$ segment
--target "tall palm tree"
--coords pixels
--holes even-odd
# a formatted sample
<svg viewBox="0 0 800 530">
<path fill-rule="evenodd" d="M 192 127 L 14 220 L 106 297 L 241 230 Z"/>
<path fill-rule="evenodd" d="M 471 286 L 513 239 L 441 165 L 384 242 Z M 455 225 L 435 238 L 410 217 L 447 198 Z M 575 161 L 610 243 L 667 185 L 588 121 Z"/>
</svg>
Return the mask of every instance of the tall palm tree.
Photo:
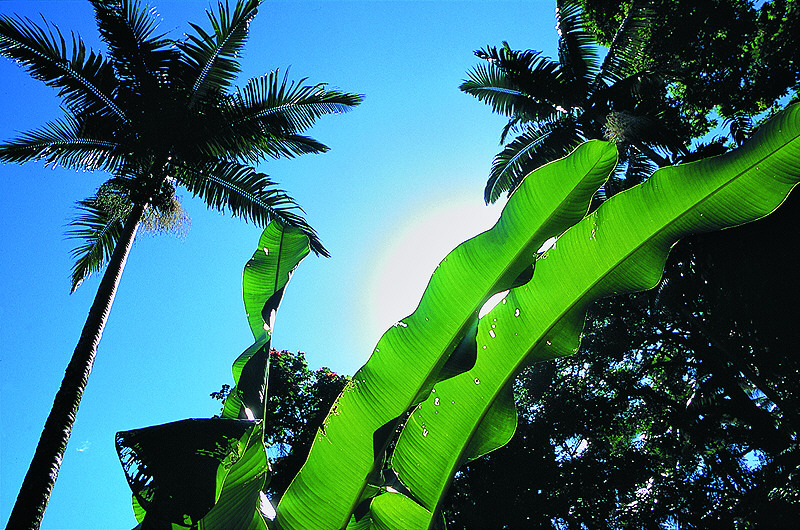
<svg viewBox="0 0 800 530">
<path fill-rule="evenodd" d="M 487 203 L 496 201 L 504 192 L 512 192 L 530 171 L 567 153 L 584 140 L 606 137 L 619 143 L 622 161 L 618 178 L 626 181 L 625 186 L 635 184 L 651 173 L 655 166 L 669 163 L 658 151 L 676 154 L 685 152 L 683 143 L 664 123 L 677 121 L 677 114 L 666 98 L 664 75 L 651 69 L 643 52 L 653 19 L 645 2 L 634 2 L 602 62 L 593 40 L 584 25 L 580 3 L 576 0 L 557 0 L 558 61 L 542 56 L 541 52 L 512 50 L 506 41 L 501 48 L 489 47 L 476 51 L 475 55 L 486 62 L 472 69 L 460 87 L 465 92 L 490 105 L 494 112 L 510 117 L 501 134 L 502 150 L 494 159 L 484 194 Z M 517 136 L 506 142 L 511 133 Z"/>
<path fill-rule="evenodd" d="M 85 276 L 107 265 L 94 301 L 52 408 L 8 524 L 8 528 L 38 528 L 57 475 L 77 410 L 131 245 L 142 220 L 170 216 L 180 209 L 173 194 L 179 185 L 211 206 L 263 225 L 273 219 L 302 228 L 310 237 L 316 254 L 328 255 L 312 228 L 304 220 L 298 206 L 265 175 L 258 173 L 250 166 L 270 157 L 289 157 L 328 150 L 322 143 L 301 134 L 321 115 L 346 111 L 361 102 L 361 96 L 326 89 L 325 85 L 306 85 L 305 79 L 295 83 L 276 72 L 250 80 L 241 88 L 232 87 L 239 70 L 238 56 L 248 36 L 248 27 L 256 12 L 259 0 L 238 0 L 233 7 L 220 3 L 217 11 L 208 13 L 211 32 L 192 24 L 193 33 L 178 41 L 157 32 L 158 21 L 136 0 L 92 0 L 100 35 L 107 47 L 106 57 L 88 49 L 77 34 L 67 40 L 58 28 L 46 22 L 41 26 L 21 17 L 0 16 L 0 53 L 22 65 L 33 77 L 59 89 L 66 113 L 62 118 L 0 146 L 0 161 L 21 163 L 37 160 L 64 167 L 107 171 L 112 175 L 94 196 L 79 203 L 81 213 L 71 234 L 82 239 L 73 273 L 73 290 Z"/>
</svg>

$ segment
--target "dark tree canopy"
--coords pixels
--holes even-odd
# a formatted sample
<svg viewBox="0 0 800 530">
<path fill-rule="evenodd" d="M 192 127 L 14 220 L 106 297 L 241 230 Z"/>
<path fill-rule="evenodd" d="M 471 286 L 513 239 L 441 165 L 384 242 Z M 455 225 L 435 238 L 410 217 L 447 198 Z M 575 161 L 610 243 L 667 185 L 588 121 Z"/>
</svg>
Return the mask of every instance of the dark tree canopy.
<svg viewBox="0 0 800 530">
<path fill-rule="evenodd" d="M 673 72 L 676 77 L 675 96 L 681 100 L 688 116 L 700 117 L 716 107 L 722 117 L 731 118 L 740 114 L 753 115 L 769 109 L 782 97 L 796 93 L 800 84 L 800 46 L 800 7 L 795 0 L 775 0 L 764 2 L 748 0 L 707 0 L 700 2 L 677 0 L 656 0 L 649 3 L 655 14 L 656 23 L 652 27 L 646 55 L 659 67 Z M 587 24 L 601 45 L 609 45 L 626 12 L 640 0 L 582 0 Z M 701 134 L 707 132 L 697 128 L 696 133 Z"/>
</svg>

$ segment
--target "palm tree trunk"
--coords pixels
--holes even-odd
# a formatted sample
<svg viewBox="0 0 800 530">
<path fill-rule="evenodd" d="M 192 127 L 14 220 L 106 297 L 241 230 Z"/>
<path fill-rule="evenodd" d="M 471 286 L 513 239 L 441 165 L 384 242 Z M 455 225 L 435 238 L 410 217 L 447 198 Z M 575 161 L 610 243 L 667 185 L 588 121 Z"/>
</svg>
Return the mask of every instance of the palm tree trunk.
<svg viewBox="0 0 800 530">
<path fill-rule="evenodd" d="M 81 398 L 88 381 L 96 353 L 117 289 L 125 264 L 146 205 L 135 205 L 127 218 L 120 238 L 115 247 L 100 284 L 79 339 L 46 422 L 29 469 L 25 477 L 5 530 L 38 530 L 58 474 L 75 419 Z"/>
</svg>

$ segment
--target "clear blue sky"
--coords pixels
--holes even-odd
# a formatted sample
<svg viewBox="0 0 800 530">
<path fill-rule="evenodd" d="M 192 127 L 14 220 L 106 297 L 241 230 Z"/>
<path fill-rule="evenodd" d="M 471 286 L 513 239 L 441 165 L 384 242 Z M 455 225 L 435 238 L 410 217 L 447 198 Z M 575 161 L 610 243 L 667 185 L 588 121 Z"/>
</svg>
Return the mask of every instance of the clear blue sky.
<svg viewBox="0 0 800 530">
<path fill-rule="evenodd" d="M 352 374 L 362 365 L 385 327 L 411 313 L 436 263 L 458 242 L 490 227 L 499 210 L 484 207 L 481 194 L 504 120 L 457 88 L 476 61 L 474 49 L 508 40 L 513 48 L 530 48 L 556 55 L 553 0 L 324 1 L 266 1 L 251 27 L 251 37 L 243 58 L 243 79 L 291 66 L 291 75 L 366 95 L 365 103 L 349 114 L 323 118 L 310 134 L 332 148 L 327 154 L 267 163 L 261 167 L 295 197 L 333 255 L 331 259 L 308 257 L 289 284 L 278 318 L 273 345 L 278 348 L 305 351 L 312 367 L 328 366 L 339 373 Z M 240 220 L 208 211 L 202 203 L 180 192 L 193 223 L 184 241 L 171 236 L 139 235 L 129 259 L 42 528 L 47 529 L 131 529 L 135 524 L 130 505 L 130 493 L 114 449 L 114 432 L 192 417 L 209 417 L 220 409 L 208 394 L 231 380 L 230 363 L 252 342 L 241 301 L 241 269 L 255 247 L 261 230 Z M 74 214 L 74 202 L 89 196 L 108 175 L 44 169 L 41 163 L 22 166 L 0 165 L 0 275 L 3 279 L 0 312 L 0 522 L 5 523 L 98 284 L 95 276 L 69 296 L 72 242 L 64 238 L 65 226 Z M 60 116 L 57 94 L 4 58 L 0 60 L 0 140 L 9 139 Z M 93 48 L 101 50 L 88 1 L 0 1 L 0 13 L 37 17 L 40 12 L 64 31 L 76 30 Z M 161 29 L 180 36 L 189 20 L 204 25 L 207 1 L 162 1 L 154 4 L 163 18 Z"/>
</svg>

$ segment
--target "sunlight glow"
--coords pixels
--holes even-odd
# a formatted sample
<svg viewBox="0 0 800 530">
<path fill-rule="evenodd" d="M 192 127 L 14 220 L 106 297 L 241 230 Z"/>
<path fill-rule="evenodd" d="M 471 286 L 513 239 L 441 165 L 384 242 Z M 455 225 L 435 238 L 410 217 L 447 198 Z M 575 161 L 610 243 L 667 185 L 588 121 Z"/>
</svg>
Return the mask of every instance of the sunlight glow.
<svg viewBox="0 0 800 530">
<path fill-rule="evenodd" d="M 491 228 L 498 219 L 504 203 L 485 206 L 479 196 L 429 205 L 409 215 L 410 223 L 390 234 L 390 241 L 385 250 L 380 256 L 372 278 L 370 278 L 367 305 L 371 310 L 366 319 L 366 332 L 377 340 L 387 328 L 414 312 L 433 272 L 444 257 L 460 243 Z"/>
</svg>

